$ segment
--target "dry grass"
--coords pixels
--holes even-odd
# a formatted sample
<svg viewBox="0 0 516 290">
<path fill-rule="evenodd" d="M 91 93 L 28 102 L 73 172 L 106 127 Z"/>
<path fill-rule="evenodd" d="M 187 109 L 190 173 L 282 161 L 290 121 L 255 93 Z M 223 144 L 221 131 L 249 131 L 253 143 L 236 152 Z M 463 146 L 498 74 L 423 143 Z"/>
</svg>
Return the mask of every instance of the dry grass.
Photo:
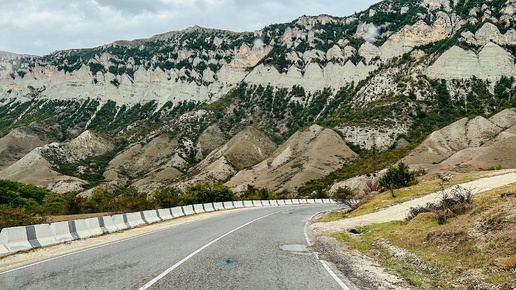
<svg viewBox="0 0 516 290">
<path fill-rule="evenodd" d="M 53 216 L 49 216 L 47 219 L 48 222 L 56 222 L 73 220 L 80 219 L 85 219 L 95 217 L 108 216 L 114 213 L 107 212 L 103 212 L 105 213 L 101 213 L 81 214 L 69 215 Z"/>
<path fill-rule="evenodd" d="M 395 191 L 396 197 L 392 197 L 390 193 L 386 192 L 367 197 L 358 208 L 343 217 L 346 218 L 354 217 L 374 212 L 393 205 L 398 204 L 417 198 L 424 196 L 430 193 L 435 192 L 440 190 L 440 184 L 441 180 L 437 178 L 437 174 L 433 176 L 428 176 L 417 184 L 410 187 L 400 189 Z M 456 173 L 452 179 L 444 185 L 448 188 L 458 184 L 459 184 L 475 180 L 493 174 L 492 172 L 488 173 L 482 172 L 474 172 L 472 173 Z"/>
<path fill-rule="evenodd" d="M 386 267 L 396 271 L 413 284 L 424 289 L 516 289 L 516 265 L 512 265 L 516 260 L 516 184 L 476 195 L 473 200 L 473 208 L 470 212 L 451 219 L 444 225 L 439 225 L 433 213 L 424 213 L 407 222 L 393 222 L 368 226 L 359 229 L 361 235 L 350 235 L 343 233 L 336 235 L 344 242 L 368 255 L 377 259 Z"/>
</svg>

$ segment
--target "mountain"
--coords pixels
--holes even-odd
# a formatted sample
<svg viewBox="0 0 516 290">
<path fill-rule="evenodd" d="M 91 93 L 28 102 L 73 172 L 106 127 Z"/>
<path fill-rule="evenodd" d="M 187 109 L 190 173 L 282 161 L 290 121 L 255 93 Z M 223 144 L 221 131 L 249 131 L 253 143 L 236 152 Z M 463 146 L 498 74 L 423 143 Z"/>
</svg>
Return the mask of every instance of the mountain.
<svg viewBox="0 0 516 290">
<path fill-rule="evenodd" d="M 4 160 L 3 177 L 20 181 L 23 167 L 8 169 L 26 157 L 41 161 L 41 168 L 50 168 L 56 174 L 76 179 L 81 186 L 90 187 L 106 182 L 120 187 L 133 185 L 142 190 L 153 191 L 156 187 L 205 180 L 225 182 L 235 189 L 249 185 L 277 190 L 294 191 L 307 181 L 320 178 L 373 152 L 416 149 L 406 160 L 412 163 L 435 165 L 465 149 L 482 147 L 479 142 L 495 142 L 490 137 L 513 132 L 491 119 L 498 113 L 516 106 L 516 28 L 515 23 L 516 1 L 416 0 L 384 0 L 364 11 L 345 17 L 325 15 L 300 17 L 289 23 L 273 24 L 254 32 L 236 32 L 196 27 L 132 41 L 117 41 L 97 48 L 64 50 L 40 57 L 0 52 L 0 136 L 0 160 Z M 417 156 L 433 146 L 427 138 L 448 141 L 456 137 L 440 137 L 449 125 L 462 129 L 481 126 L 480 135 L 468 135 L 468 142 L 423 156 L 420 161 Z M 52 141 L 63 146 L 87 131 L 103 139 L 95 144 L 102 147 L 79 157 L 65 151 L 52 154 L 46 149 Z M 37 133 L 32 141 L 16 150 L 1 150 L 2 144 L 17 133 L 13 129 Z M 50 177 L 31 177 L 27 182 L 52 187 L 56 184 Z M 317 131 L 310 142 L 300 137 Z M 285 164 L 277 162 L 285 156 Z M 492 154 L 486 149 L 482 154 Z"/>
</svg>

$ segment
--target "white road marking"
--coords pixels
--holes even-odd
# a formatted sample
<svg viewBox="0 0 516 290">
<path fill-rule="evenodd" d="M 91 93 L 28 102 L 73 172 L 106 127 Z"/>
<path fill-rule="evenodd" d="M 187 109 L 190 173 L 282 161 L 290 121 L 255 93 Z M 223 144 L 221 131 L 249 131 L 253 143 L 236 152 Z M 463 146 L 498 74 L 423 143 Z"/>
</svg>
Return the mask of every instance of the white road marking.
<svg viewBox="0 0 516 290">
<path fill-rule="evenodd" d="M 258 218 L 251 221 L 232 230 L 215 239 L 203 246 L 175 264 L 147 283 L 138 289 L 141 290 L 145 290 L 152 286 L 175 269 L 196 255 L 211 245 L 215 243 L 225 237 L 257 221 L 275 214 L 279 212 L 274 212 Z"/>
<path fill-rule="evenodd" d="M 338 276 L 331 268 L 327 262 L 323 260 L 320 259 L 318 253 L 315 253 L 316 257 L 320 262 L 323 266 L 324 268 L 330 275 L 339 285 L 342 289 L 347 290 L 351 290 Z M 312 216 L 309 219 L 305 224 L 304 231 L 305 238 L 309 247 L 313 245 L 313 243 L 310 239 L 308 233 L 308 229 L 310 220 L 312 220 L 314 216 L 318 215 L 320 213 L 317 213 Z"/>
<path fill-rule="evenodd" d="M 50 258 L 29 264 L 1 272 L 0 271 L 0 275 L 1 275 L 13 272 L 41 264 L 62 258 L 74 255 L 92 250 L 119 243 L 134 239 L 153 234 L 154 232 L 149 232 L 151 233 L 146 233 L 131 237 L 125 238 L 120 240 L 114 241 L 100 245 L 91 247 L 61 255 Z"/>
</svg>

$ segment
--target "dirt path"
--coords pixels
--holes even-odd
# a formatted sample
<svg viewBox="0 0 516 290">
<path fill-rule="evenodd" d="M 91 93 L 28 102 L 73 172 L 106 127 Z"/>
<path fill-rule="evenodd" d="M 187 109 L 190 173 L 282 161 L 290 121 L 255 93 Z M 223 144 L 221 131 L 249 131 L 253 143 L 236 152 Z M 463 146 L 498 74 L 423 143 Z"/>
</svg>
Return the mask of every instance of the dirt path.
<svg viewBox="0 0 516 290">
<path fill-rule="evenodd" d="M 319 233 L 328 233 L 341 232 L 353 228 L 366 225 L 387 222 L 397 220 L 404 220 L 407 214 L 412 207 L 421 206 L 437 201 L 439 197 L 439 193 L 435 192 L 419 198 L 385 208 L 373 213 L 347 219 L 324 223 L 313 223 L 312 228 Z M 484 192 L 496 188 L 511 184 L 516 182 L 516 171 L 512 170 L 506 170 L 500 175 L 492 176 L 461 184 L 462 187 L 472 190 L 473 194 Z"/>
</svg>

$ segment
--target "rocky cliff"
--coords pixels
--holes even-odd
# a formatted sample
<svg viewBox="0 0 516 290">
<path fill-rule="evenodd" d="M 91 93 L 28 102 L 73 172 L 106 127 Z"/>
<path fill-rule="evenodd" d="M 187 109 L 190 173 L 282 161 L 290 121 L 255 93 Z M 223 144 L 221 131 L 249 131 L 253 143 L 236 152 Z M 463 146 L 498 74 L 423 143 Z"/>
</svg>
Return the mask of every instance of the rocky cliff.
<svg viewBox="0 0 516 290">
<path fill-rule="evenodd" d="M 516 105 L 516 27 L 515 23 L 516 1 L 385 0 L 350 16 L 303 16 L 288 23 L 269 25 L 258 31 L 241 33 L 196 27 L 132 41 L 118 41 L 95 48 L 58 51 L 46 56 L 33 56 L 0 52 L 0 135 L 0 158 L 4 178 L 21 179 L 31 160 L 52 171 L 48 176 L 69 176 L 80 184 L 94 185 L 105 182 L 122 187 L 132 185 L 151 191 L 160 186 L 206 180 L 225 182 L 239 191 L 249 185 L 293 192 L 306 181 L 322 177 L 368 152 L 387 151 L 406 146 L 413 148 L 422 143 L 407 160 L 411 162 L 440 163 L 467 148 L 478 148 L 512 133 L 496 114 Z M 37 184 L 53 186 L 55 177 L 41 177 Z M 38 132 L 36 136 L 18 137 L 22 132 Z"/>
</svg>

